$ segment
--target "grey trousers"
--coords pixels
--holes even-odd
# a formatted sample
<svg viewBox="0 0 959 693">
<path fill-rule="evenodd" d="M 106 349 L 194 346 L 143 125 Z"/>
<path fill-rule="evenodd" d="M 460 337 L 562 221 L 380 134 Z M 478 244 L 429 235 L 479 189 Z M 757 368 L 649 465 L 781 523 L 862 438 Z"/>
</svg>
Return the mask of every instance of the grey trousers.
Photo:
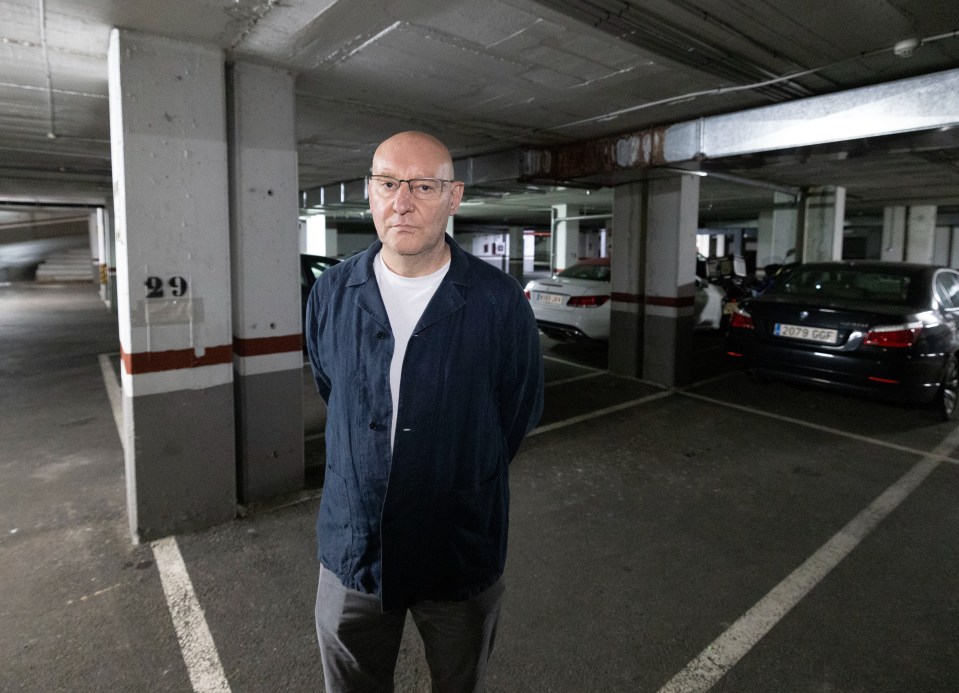
<svg viewBox="0 0 959 693">
<path fill-rule="evenodd" d="M 315 611 L 315 620 L 327 693 L 388 693 L 393 691 L 393 677 L 406 617 L 406 609 L 383 612 L 378 597 L 346 588 L 335 575 L 321 566 Z M 479 693 L 483 692 L 487 663 L 493 648 L 504 586 L 501 580 L 475 597 L 463 602 L 423 602 L 409 608 L 423 641 L 434 693 Z"/>
</svg>

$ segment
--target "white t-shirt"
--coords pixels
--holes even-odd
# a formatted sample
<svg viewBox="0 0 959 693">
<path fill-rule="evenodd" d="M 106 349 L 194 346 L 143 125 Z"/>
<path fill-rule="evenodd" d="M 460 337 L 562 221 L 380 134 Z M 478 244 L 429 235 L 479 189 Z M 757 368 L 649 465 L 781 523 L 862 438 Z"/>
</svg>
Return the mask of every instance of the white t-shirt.
<svg viewBox="0 0 959 693">
<path fill-rule="evenodd" d="M 403 362 L 409 341 L 415 327 L 450 266 L 449 262 L 432 274 L 420 277 L 404 277 L 393 272 L 384 264 L 379 253 L 374 257 L 374 272 L 392 330 L 395 345 L 390 368 L 390 383 L 393 412 L 391 431 L 391 450 L 394 442 L 398 416 L 398 406 Z"/>
</svg>

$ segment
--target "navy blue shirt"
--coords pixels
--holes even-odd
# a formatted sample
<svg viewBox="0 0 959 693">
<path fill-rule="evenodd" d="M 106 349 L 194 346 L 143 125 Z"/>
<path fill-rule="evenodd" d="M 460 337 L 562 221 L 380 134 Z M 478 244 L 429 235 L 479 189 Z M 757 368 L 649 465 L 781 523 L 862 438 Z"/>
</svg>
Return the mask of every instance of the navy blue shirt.
<svg viewBox="0 0 959 693">
<path fill-rule="evenodd" d="M 373 260 L 382 243 L 325 271 L 313 287 L 306 312 L 305 339 L 318 391 L 329 407 L 326 431 L 326 473 L 317 526 L 320 562 L 350 588 L 380 596 L 384 610 L 405 607 L 423 600 L 466 600 L 497 581 L 505 567 L 509 503 L 508 468 L 525 435 L 539 421 L 543 400 L 543 368 L 536 322 L 521 288 L 511 276 L 468 254 L 447 236 L 451 254 L 450 268 L 414 329 L 403 364 L 395 442 L 391 454 L 390 435 L 393 413 L 389 377 L 394 342 L 374 273 Z"/>
</svg>

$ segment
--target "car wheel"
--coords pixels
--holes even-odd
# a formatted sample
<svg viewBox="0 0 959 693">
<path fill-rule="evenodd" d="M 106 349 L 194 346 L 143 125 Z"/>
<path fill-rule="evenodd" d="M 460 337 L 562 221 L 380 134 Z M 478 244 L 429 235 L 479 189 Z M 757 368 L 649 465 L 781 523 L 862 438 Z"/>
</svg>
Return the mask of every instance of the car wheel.
<svg viewBox="0 0 959 693">
<path fill-rule="evenodd" d="M 936 412 L 942 421 L 952 421 L 956 415 L 957 403 L 959 399 L 959 365 L 955 355 L 951 355 L 947 360 L 941 385 L 935 401 Z"/>
</svg>

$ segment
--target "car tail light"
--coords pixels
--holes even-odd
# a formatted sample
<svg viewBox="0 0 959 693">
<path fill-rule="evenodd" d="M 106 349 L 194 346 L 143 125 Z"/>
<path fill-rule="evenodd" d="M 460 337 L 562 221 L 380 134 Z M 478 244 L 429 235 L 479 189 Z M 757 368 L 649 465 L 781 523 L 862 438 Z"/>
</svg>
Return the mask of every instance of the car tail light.
<svg viewBox="0 0 959 693">
<path fill-rule="evenodd" d="M 528 290 L 524 290 L 524 293 L 527 299 L 530 300 L 531 300 L 531 292 Z"/>
<path fill-rule="evenodd" d="M 589 295 L 585 296 L 579 296 L 571 297 L 566 304 L 571 307 L 585 307 L 592 308 L 601 306 L 610 300 L 610 295 Z"/>
<path fill-rule="evenodd" d="M 750 329 L 754 329 L 754 325 L 751 316 L 744 310 L 738 307 L 732 314 L 730 321 L 730 328 Z"/>
<path fill-rule="evenodd" d="M 864 345 L 892 348 L 907 348 L 915 344 L 922 330 L 921 322 L 912 324 L 896 325 L 874 327 L 868 331 L 863 340 Z"/>
</svg>

